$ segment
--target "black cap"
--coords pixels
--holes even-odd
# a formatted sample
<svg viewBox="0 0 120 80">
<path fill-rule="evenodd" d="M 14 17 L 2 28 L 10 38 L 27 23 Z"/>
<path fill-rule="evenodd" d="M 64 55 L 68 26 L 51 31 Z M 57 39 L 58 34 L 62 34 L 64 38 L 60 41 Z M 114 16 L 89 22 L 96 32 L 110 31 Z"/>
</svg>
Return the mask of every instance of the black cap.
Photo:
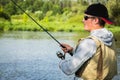
<svg viewBox="0 0 120 80">
<path fill-rule="evenodd" d="M 113 24 L 113 23 L 109 18 L 108 11 L 106 7 L 102 4 L 101 3 L 97 3 L 95 4 L 90 5 L 87 9 L 86 8 L 85 14 L 92 15 L 98 17 L 99 17 L 104 21 L 109 24 Z"/>
</svg>

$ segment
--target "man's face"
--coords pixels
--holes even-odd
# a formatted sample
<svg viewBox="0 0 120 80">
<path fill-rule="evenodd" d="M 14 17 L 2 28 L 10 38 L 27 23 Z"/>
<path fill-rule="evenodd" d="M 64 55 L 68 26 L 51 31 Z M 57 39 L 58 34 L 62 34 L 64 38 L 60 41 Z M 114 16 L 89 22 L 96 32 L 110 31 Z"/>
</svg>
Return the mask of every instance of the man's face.
<svg viewBox="0 0 120 80">
<path fill-rule="evenodd" d="M 93 19 L 96 18 L 90 15 L 85 14 L 84 17 L 83 21 L 84 25 L 84 29 L 87 31 L 91 31 L 93 27 Z"/>
</svg>

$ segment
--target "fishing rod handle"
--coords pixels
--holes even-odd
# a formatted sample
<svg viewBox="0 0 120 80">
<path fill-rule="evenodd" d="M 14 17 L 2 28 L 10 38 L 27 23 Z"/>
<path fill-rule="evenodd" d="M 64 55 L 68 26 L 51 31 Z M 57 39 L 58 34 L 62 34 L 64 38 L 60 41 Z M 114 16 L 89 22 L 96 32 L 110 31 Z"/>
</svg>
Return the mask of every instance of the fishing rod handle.
<svg viewBox="0 0 120 80">
<path fill-rule="evenodd" d="M 72 57 L 73 55 L 73 53 L 69 51 L 66 53 L 69 53 Z M 59 45 L 63 48 L 67 48 L 61 44 Z"/>
</svg>

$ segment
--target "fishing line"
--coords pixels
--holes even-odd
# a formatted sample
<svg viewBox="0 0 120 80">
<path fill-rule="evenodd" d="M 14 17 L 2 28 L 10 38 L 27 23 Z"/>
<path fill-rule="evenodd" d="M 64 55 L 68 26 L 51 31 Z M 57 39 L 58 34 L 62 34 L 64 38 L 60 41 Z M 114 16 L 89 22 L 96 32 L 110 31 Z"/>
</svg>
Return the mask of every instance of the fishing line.
<svg viewBox="0 0 120 80">
<path fill-rule="evenodd" d="M 33 20 L 33 22 L 35 22 L 43 31 L 47 33 L 53 40 L 56 41 L 62 48 L 66 48 L 42 26 L 36 20 L 27 13 L 14 0 L 11 0 L 13 3 L 30 18 Z M 65 58 L 65 54 L 57 53 L 57 56 L 60 58 L 62 57 L 59 57 L 59 54 L 60 56 L 63 56 L 62 58 Z"/>
</svg>

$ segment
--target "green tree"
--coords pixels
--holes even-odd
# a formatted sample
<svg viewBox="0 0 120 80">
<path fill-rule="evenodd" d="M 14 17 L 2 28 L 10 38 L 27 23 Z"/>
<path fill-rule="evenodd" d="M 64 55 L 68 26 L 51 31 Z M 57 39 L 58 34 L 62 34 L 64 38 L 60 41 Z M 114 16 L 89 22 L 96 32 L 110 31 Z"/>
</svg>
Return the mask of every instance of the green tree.
<svg viewBox="0 0 120 80">
<path fill-rule="evenodd" d="M 0 11 L 2 12 L 3 11 L 3 7 L 0 3 Z"/>
<path fill-rule="evenodd" d="M 28 21 L 28 17 L 24 12 L 23 17 L 23 23 L 27 24 L 25 23 Z"/>
<path fill-rule="evenodd" d="M 119 0 L 109 0 L 107 4 L 108 10 L 109 8 L 110 16 L 115 23 L 115 25 L 120 25 L 120 5 Z"/>
<path fill-rule="evenodd" d="M 53 5 L 52 11 L 53 9 L 53 14 L 57 14 L 57 13 L 61 14 L 62 13 L 61 8 L 59 5 Z"/>
<path fill-rule="evenodd" d="M 12 15 L 16 14 L 17 10 L 15 4 L 14 6 L 12 2 L 8 2 L 10 3 L 6 4 L 6 7 L 5 5 L 3 11 L 10 15 Z"/>
<path fill-rule="evenodd" d="M 34 4 L 32 5 L 34 6 L 32 6 L 35 11 L 41 11 L 41 9 L 44 3 L 42 0 L 35 0 Z"/>
<path fill-rule="evenodd" d="M 11 20 L 10 16 L 4 12 L 2 11 L 0 11 L 0 18 L 3 18 L 9 21 Z"/>
<path fill-rule="evenodd" d="M 52 9 L 53 4 L 49 1 L 50 2 L 47 1 L 45 2 L 44 3 L 42 9 L 43 13 L 45 13 L 50 10 Z"/>
</svg>

